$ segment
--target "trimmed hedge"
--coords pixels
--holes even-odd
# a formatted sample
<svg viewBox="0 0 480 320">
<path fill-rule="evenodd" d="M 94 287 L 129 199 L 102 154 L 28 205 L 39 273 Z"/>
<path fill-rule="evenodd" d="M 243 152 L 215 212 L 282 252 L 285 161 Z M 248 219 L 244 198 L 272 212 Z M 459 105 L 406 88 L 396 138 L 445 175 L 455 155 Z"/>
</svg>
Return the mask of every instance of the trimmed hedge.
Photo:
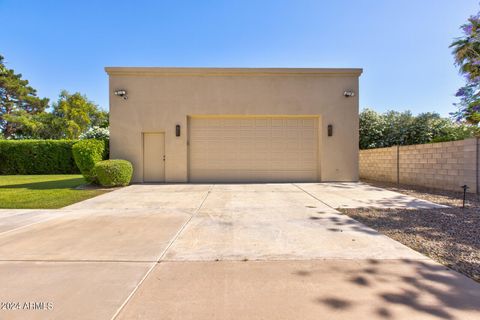
<svg viewBox="0 0 480 320">
<path fill-rule="evenodd" d="M 125 186 L 129 184 L 132 178 L 133 172 L 133 166 L 129 161 L 125 160 L 113 159 L 115 160 L 110 160 L 100 161 L 95 164 L 94 171 L 99 183 L 103 186 L 108 187 L 121 186 Z"/>
<path fill-rule="evenodd" d="M 74 158 L 77 165 L 85 179 L 89 182 L 96 182 L 96 178 L 93 169 L 96 163 L 103 160 L 107 157 L 107 150 L 106 146 L 107 142 L 103 140 L 88 139 L 79 141 L 74 145 L 72 149 Z"/>
<path fill-rule="evenodd" d="M 73 174 L 80 172 L 74 160 L 72 152 L 72 147 L 78 141 L 74 140 L 0 140 L 0 174 L 5 175 L 30 174 Z"/>
</svg>

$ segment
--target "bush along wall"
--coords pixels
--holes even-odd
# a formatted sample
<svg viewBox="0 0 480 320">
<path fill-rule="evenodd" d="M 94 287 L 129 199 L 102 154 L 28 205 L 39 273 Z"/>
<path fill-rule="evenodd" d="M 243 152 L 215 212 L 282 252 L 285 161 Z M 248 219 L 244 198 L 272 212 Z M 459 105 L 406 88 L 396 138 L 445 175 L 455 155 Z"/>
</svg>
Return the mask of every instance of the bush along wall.
<svg viewBox="0 0 480 320">
<path fill-rule="evenodd" d="M 94 171 L 99 183 L 103 186 L 108 187 L 123 186 L 127 186 L 131 181 L 133 173 L 133 167 L 131 163 L 126 160 L 115 159 L 111 160 L 100 161 L 95 164 Z"/>
<path fill-rule="evenodd" d="M 28 174 L 69 174 L 80 173 L 74 159 L 72 152 L 72 147 L 78 141 L 74 140 L 0 140 L 0 174 L 5 175 Z"/>
<path fill-rule="evenodd" d="M 89 182 L 97 182 L 95 174 L 93 170 L 96 163 L 108 157 L 108 150 L 107 148 L 108 142 L 105 140 L 86 139 L 88 140 L 82 140 L 78 142 L 74 145 L 72 149 L 74 158 L 77 165 L 85 179 Z"/>
</svg>

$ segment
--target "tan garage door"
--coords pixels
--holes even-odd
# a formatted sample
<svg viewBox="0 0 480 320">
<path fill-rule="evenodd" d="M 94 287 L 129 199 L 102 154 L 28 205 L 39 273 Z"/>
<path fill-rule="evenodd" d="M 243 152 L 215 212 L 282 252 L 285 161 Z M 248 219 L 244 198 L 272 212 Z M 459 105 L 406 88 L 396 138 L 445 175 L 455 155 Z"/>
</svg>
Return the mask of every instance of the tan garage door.
<svg viewBox="0 0 480 320">
<path fill-rule="evenodd" d="M 190 117 L 189 122 L 189 180 L 193 182 L 266 182 L 317 181 L 318 151 L 318 117 L 256 116 L 254 117 Z"/>
</svg>

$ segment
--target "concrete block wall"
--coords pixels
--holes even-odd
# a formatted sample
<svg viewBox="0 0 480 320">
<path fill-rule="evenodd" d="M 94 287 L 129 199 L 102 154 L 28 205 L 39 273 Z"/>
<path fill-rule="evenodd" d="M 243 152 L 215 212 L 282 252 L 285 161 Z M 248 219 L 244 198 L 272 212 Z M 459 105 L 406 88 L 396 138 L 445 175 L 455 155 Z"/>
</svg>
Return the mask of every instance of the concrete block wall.
<svg viewBox="0 0 480 320">
<path fill-rule="evenodd" d="M 463 163 L 464 183 L 470 187 L 470 192 L 480 193 L 480 141 L 479 137 L 474 139 L 468 139 L 464 140 L 463 151 L 464 156 Z"/>
<path fill-rule="evenodd" d="M 359 164 L 360 178 L 372 180 L 391 182 L 397 182 L 397 147 L 390 147 L 386 148 L 383 148 L 360 150 L 359 157 Z"/>
<path fill-rule="evenodd" d="M 480 170 L 478 158 L 479 148 L 479 142 L 478 138 L 466 139 L 467 140 L 437 143 L 363 150 L 360 151 L 360 178 L 380 181 L 393 182 L 450 190 L 460 191 L 463 184 L 469 185 L 469 192 L 478 193 L 478 187 Z"/>
</svg>

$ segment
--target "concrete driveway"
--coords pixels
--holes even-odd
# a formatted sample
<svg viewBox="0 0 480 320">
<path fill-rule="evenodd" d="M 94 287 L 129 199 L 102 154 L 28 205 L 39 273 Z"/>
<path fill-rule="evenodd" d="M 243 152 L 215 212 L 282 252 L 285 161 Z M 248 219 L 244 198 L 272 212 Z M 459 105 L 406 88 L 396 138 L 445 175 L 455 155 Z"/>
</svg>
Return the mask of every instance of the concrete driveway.
<svg viewBox="0 0 480 320">
<path fill-rule="evenodd" d="M 319 183 L 313 184 L 156 185 L 134 185 L 58 210 L 0 210 L 0 319 L 323 319 L 480 319 L 480 285 L 469 279 L 436 263 L 422 255 L 336 211 L 337 207 L 408 207 L 437 208 L 435 204 L 360 183 Z"/>
</svg>

